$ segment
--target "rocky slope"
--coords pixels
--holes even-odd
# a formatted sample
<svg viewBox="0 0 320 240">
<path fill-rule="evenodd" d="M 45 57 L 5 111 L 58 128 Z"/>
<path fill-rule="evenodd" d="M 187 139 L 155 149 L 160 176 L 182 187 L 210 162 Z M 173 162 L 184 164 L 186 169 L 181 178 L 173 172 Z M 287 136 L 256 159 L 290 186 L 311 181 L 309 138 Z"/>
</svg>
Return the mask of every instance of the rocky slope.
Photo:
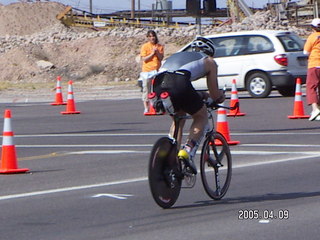
<svg viewBox="0 0 320 240">
<path fill-rule="evenodd" d="M 119 27 L 101 31 L 95 31 L 90 29 L 68 28 L 60 23 L 55 17 L 67 6 L 54 2 L 36 2 L 34 3 L 16 3 L 0 7 L 0 82 L 27 83 L 55 82 L 56 76 L 60 75 L 66 79 L 87 83 L 104 84 L 111 81 L 128 81 L 137 79 L 140 69 L 140 64 L 136 60 L 141 45 L 145 40 L 146 28 Z M 288 26 L 284 23 L 279 22 L 271 16 L 270 12 L 257 12 L 254 16 L 246 19 L 241 23 L 217 27 L 203 26 L 202 31 L 203 35 L 225 32 L 245 30 L 268 29 L 279 29 L 293 31 L 302 36 L 306 36 L 310 30 Z M 175 52 L 194 37 L 198 33 L 195 26 L 174 28 L 156 28 L 161 43 L 165 45 L 165 57 Z"/>
</svg>

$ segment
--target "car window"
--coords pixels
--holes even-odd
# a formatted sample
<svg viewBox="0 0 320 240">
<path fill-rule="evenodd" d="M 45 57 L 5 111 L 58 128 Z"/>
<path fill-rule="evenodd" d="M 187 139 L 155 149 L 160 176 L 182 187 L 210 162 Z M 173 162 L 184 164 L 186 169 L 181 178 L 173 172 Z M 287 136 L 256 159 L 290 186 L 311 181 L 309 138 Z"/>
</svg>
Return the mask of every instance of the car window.
<svg viewBox="0 0 320 240">
<path fill-rule="evenodd" d="M 216 48 L 214 57 L 217 58 L 222 57 L 237 56 L 251 54 L 255 54 L 273 52 L 274 48 L 273 44 L 271 40 L 264 36 L 256 35 L 250 35 L 248 36 L 230 36 L 226 37 L 210 38 L 210 39 L 214 44 Z M 182 51 L 192 51 L 190 44 L 188 47 Z"/>
<path fill-rule="evenodd" d="M 263 53 L 272 52 L 274 51 L 274 47 L 270 39 L 267 38 L 263 36 L 248 36 L 247 50 L 247 54 L 254 54 Z"/>
<path fill-rule="evenodd" d="M 211 39 L 215 46 L 215 54 L 214 56 L 215 58 L 220 57 L 232 56 L 239 55 L 243 47 L 242 41 L 243 43 L 243 38 L 237 37 L 223 37 L 221 38 L 211 38 Z M 192 51 L 190 44 L 188 47 L 183 50 L 184 51 Z"/>
<path fill-rule="evenodd" d="M 233 37 L 229 37 L 213 38 L 211 39 L 214 43 L 216 47 L 216 50 L 215 57 L 219 57 L 234 56 L 243 55 L 246 47 L 244 43 L 245 38 L 242 36 L 231 36 Z"/>
<path fill-rule="evenodd" d="M 297 36 L 297 35 L 292 34 L 289 34 L 285 35 L 277 36 L 280 41 L 282 44 L 285 50 L 288 52 L 303 51 L 303 44 L 304 46 L 302 39 Z"/>
</svg>

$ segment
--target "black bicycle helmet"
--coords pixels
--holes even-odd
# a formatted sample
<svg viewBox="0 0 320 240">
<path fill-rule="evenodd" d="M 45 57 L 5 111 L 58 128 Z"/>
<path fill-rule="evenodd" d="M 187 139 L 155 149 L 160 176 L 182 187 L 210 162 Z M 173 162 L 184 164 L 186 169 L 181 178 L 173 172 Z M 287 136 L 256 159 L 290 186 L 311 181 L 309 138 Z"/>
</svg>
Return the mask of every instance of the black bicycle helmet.
<svg viewBox="0 0 320 240">
<path fill-rule="evenodd" d="M 215 47 L 212 41 L 206 38 L 198 36 L 191 44 L 191 47 L 193 51 L 201 51 L 206 54 L 210 56 L 214 56 L 215 51 Z"/>
</svg>

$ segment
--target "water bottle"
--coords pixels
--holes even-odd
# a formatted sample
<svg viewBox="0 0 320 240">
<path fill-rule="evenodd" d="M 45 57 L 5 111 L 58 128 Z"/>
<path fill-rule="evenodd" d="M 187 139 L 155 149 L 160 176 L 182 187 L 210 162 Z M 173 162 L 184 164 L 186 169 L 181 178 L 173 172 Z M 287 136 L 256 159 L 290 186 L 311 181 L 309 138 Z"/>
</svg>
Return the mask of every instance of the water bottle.
<svg viewBox="0 0 320 240">
<path fill-rule="evenodd" d="M 154 104 L 157 99 L 156 93 L 154 92 L 150 92 L 148 95 L 148 99 L 149 101 L 152 105 L 153 107 L 154 105 Z"/>
<path fill-rule="evenodd" d="M 150 105 L 150 109 L 153 109 L 156 113 L 157 114 L 163 114 L 162 109 L 161 111 L 162 107 L 159 105 L 159 101 L 157 96 L 155 92 L 152 92 L 148 94 L 148 98 Z M 160 102 L 161 104 L 161 101 Z"/>
<path fill-rule="evenodd" d="M 161 93 L 160 97 L 162 101 L 164 108 L 166 111 L 167 112 L 171 115 L 173 115 L 175 112 L 170 96 L 168 92 L 165 92 Z"/>
</svg>

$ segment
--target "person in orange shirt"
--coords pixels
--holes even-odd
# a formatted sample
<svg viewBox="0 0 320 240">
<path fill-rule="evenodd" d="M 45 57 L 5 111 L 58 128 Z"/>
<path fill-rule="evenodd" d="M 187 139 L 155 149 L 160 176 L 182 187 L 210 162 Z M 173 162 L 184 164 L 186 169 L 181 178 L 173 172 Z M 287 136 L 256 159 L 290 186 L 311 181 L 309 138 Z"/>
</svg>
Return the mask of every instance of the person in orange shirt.
<svg viewBox="0 0 320 240">
<path fill-rule="evenodd" d="M 320 18 L 316 18 L 312 20 L 311 27 L 313 28 L 314 32 L 309 35 L 304 46 L 304 53 L 309 55 L 308 60 L 308 67 L 306 84 L 307 104 L 312 106 L 312 110 L 311 115 L 309 119 L 311 121 L 316 120 L 320 120 L 320 105 L 319 107 L 320 101 Z"/>
<path fill-rule="evenodd" d="M 150 85 L 151 79 L 155 76 L 159 69 L 164 56 L 164 46 L 160 44 L 157 35 L 155 31 L 149 30 L 147 33 L 148 42 L 143 44 L 141 48 L 140 55 L 142 62 L 142 72 L 140 73 L 140 77 L 142 80 L 142 98 L 144 105 L 144 113 L 147 113 L 149 110 L 148 94 L 150 91 Z"/>
</svg>

